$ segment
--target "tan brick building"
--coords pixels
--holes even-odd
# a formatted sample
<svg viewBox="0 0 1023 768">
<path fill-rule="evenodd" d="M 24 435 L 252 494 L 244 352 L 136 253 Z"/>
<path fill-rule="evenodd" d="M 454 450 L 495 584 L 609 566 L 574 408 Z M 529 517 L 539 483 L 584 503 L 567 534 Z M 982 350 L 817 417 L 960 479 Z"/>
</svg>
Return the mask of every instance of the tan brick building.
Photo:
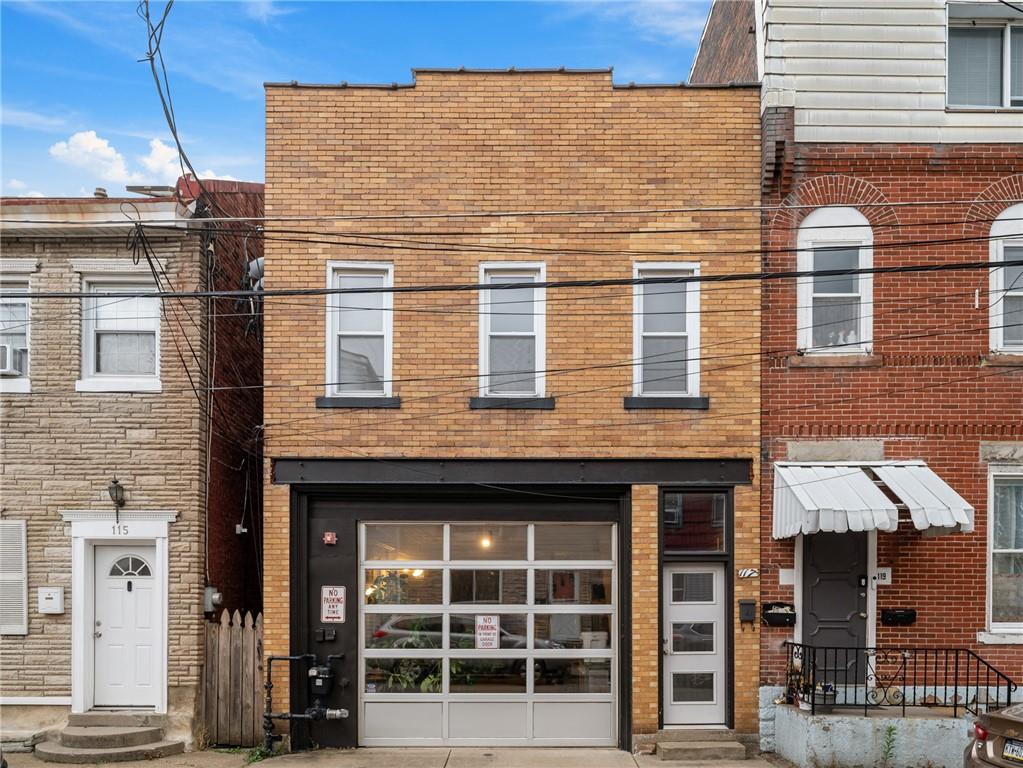
<svg viewBox="0 0 1023 768">
<path fill-rule="evenodd" d="M 122 708 L 160 721 L 170 739 L 191 743 L 203 660 L 204 590 L 221 592 L 220 608 L 259 610 L 259 586 L 252 554 L 258 551 L 258 510 L 242 501 L 254 498 L 261 457 L 252 439 L 259 413 L 258 394 L 215 396 L 208 387 L 259 383 L 261 364 L 258 334 L 242 334 L 244 312 L 221 308 L 219 339 L 206 304 L 190 298 L 162 303 L 147 259 L 133 260 L 124 210 L 132 210 L 145 224 L 163 290 L 195 290 L 210 286 L 236 288 L 246 267 L 233 237 L 202 232 L 192 198 L 180 202 L 168 192 L 163 198 L 3 199 L 0 269 L 0 460 L 3 599 L 0 603 L 0 709 L 5 739 L 62 725 L 67 715 Z M 207 182 L 223 208 L 258 215 L 261 211 L 261 184 Z M 113 479 L 123 491 L 123 505 L 114 506 Z M 238 536 L 234 527 L 241 519 L 250 533 Z"/>
<path fill-rule="evenodd" d="M 379 86 L 270 84 L 267 88 L 266 288 L 314 292 L 265 300 L 265 618 L 267 654 L 346 654 L 334 667 L 340 684 L 322 703 L 349 709 L 349 719 L 292 731 L 296 744 L 634 744 L 634 738 L 676 725 L 729 726 L 744 734 L 757 731 L 758 634 L 740 620 L 740 602 L 758 597 L 758 580 L 735 575 L 759 564 L 759 282 L 696 282 L 759 269 L 759 91 L 748 87 L 618 87 L 608 71 L 417 71 L 412 85 Z M 293 710 L 313 703 L 300 663 L 290 684 Z M 621 280 L 619 285 L 556 287 L 552 281 Z M 427 285 L 465 286 L 462 290 L 413 291 Z M 630 285 L 659 276 L 676 282 Z"/>
</svg>

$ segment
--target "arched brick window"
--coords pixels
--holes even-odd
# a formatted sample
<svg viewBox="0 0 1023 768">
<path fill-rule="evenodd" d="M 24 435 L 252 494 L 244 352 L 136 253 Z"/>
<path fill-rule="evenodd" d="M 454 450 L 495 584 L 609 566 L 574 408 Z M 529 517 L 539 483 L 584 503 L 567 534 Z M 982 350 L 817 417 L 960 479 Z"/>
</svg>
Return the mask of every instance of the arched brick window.
<svg viewBox="0 0 1023 768">
<path fill-rule="evenodd" d="M 990 279 L 990 341 L 992 350 L 1015 353 L 1023 353 L 1023 265 L 992 268 Z M 990 254 L 992 263 L 1023 261 L 1023 202 L 1009 207 L 1001 212 L 991 226 Z"/>
</svg>

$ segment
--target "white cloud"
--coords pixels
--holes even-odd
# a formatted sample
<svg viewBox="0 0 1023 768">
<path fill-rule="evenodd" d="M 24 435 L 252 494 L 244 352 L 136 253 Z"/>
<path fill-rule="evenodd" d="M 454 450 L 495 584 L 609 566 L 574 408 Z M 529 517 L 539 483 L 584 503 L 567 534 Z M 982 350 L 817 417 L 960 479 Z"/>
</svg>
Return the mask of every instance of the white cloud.
<svg viewBox="0 0 1023 768">
<path fill-rule="evenodd" d="M 27 110 L 4 107 L 0 113 L 0 121 L 5 126 L 44 131 L 57 131 L 67 124 L 63 118 L 54 117 Z"/>
<path fill-rule="evenodd" d="M 626 23 L 635 29 L 644 39 L 674 45 L 691 45 L 699 40 L 707 17 L 709 2 L 705 0 L 633 0 L 629 2 L 585 2 L 571 6 L 575 12 L 594 14 L 607 21 Z"/>
<path fill-rule="evenodd" d="M 59 161 L 87 170 L 102 181 L 126 184 L 143 182 L 143 176 L 136 172 L 130 172 L 123 156 L 105 139 L 98 136 L 94 130 L 77 132 L 66 141 L 60 141 L 50 147 L 49 154 Z"/>
<path fill-rule="evenodd" d="M 243 3 L 245 15 L 264 24 L 277 17 L 292 13 L 295 9 L 286 9 L 275 3 L 274 0 L 248 0 Z"/>
<path fill-rule="evenodd" d="M 35 190 L 30 190 L 17 196 L 23 197 L 36 198 L 41 198 L 46 196 L 42 192 Z"/>
<path fill-rule="evenodd" d="M 22 190 L 26 189 L 27 185 L 26 183 L 20 180 L 15 178 L 10 178 L 7 183 L 7 187 L 12 190 Z"/>
<path fill-rule="evenodd" d="M 142 165 L 151 175 L 154 180 L 168 184 L 174 184 L 181 174 L 181 166 L 178 153 L 175 147 L 165 144 L 159 139 L 153 139 L 149 142 L 150 152 L 146 155 L 140 156 L 139 160 Z"/>
<path fill-rule="evenodd" d="M 212 179 L 228 181 L 235 181 L 239 180 L 229 174 L 218 174 L 211 170 L 207 169 L 207 170 L 199 173 L 199 179 Z"/>
</svg>

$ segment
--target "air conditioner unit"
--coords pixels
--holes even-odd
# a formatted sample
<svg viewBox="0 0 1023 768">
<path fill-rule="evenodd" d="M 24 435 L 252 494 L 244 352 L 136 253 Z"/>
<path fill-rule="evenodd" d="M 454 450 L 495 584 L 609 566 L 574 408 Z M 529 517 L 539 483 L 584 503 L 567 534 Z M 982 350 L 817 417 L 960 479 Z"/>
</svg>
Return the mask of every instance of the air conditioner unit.
<svg viewBox="0 0 1023 768">
<path fill-rule="evenodd" d="M 18 348 L 8 345 L 0 345 L 0 376 L 7 377 L 16 377 L 25 375 L 28 349 Z"/>
</svg>

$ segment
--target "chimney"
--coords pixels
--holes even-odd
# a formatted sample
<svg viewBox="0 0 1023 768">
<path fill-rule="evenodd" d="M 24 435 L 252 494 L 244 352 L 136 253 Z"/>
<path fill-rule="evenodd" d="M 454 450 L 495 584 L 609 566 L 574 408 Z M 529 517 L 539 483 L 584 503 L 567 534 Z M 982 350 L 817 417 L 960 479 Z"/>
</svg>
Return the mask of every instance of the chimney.
<svg viewBox="0 0 1023 768">
<path fill-rule="evenodd" d="M 94 197 L 104 199 L 108 197 L 106 189 L 101 187 L 96 187 L 94 191 Z"/>
</svg>

